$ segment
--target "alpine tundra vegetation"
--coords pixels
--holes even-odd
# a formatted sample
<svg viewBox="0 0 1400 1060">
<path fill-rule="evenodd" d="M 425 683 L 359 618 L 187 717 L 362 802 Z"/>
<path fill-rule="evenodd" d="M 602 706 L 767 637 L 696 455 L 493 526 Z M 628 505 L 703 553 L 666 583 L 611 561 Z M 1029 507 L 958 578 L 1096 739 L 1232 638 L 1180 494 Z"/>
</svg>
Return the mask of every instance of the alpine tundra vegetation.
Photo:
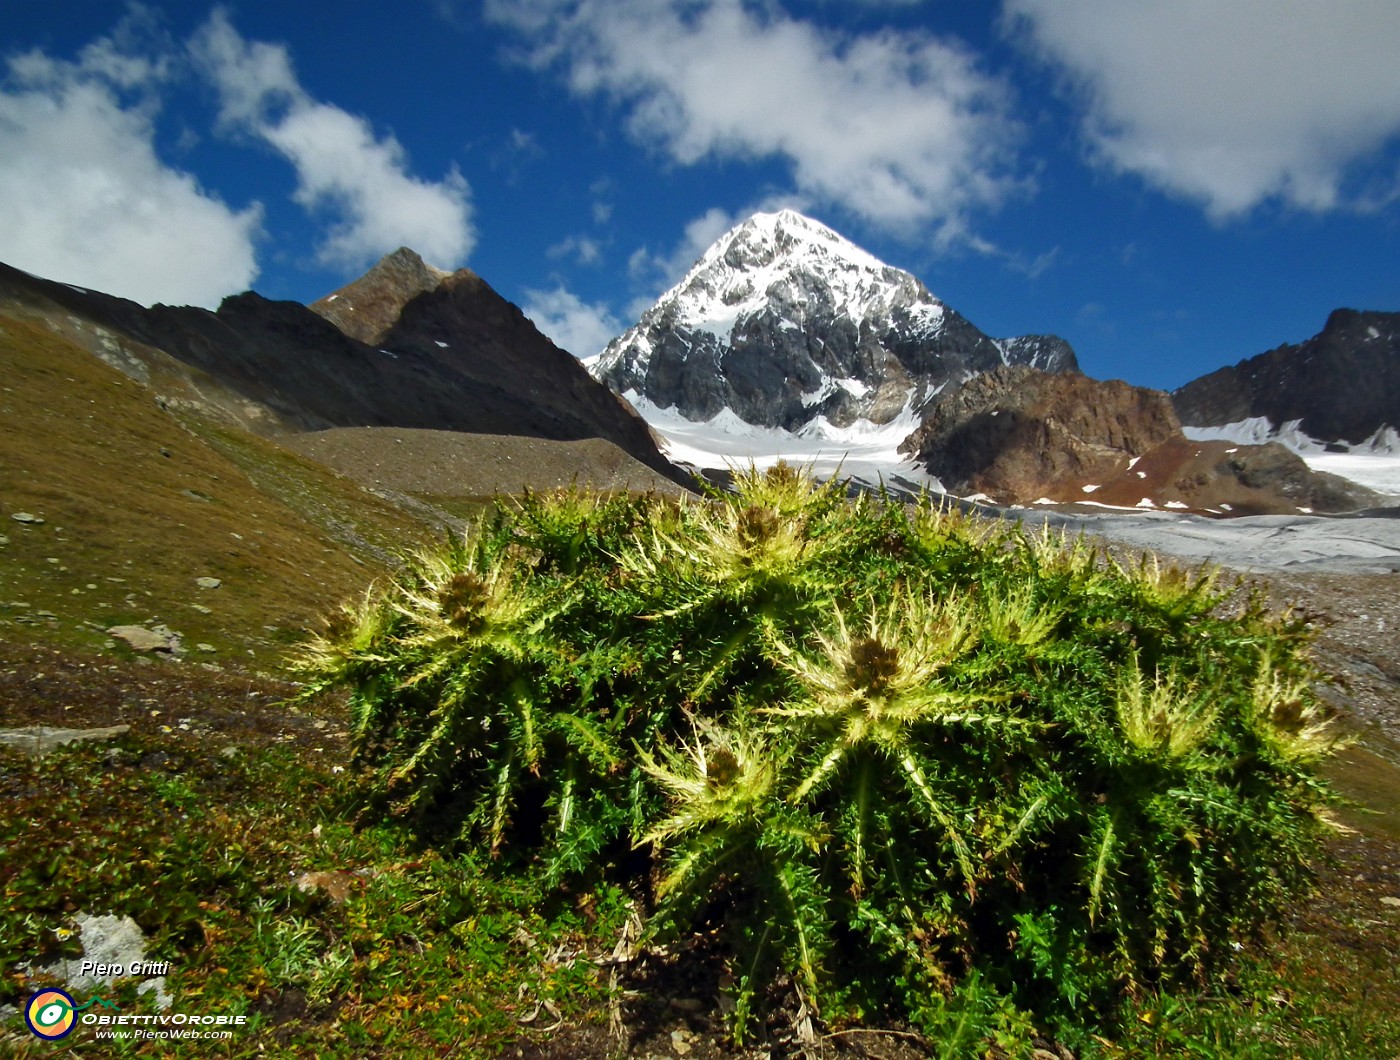
<svg viewBox="0 0 1400 1060">
<path fill-rule="evenodd" d="M 1315 768 L 1334 746 L 1301 615 L 1270 611 L 1257 591 L 1207 573 L 1121 560 L 1083 541 L 962 514 L 926 499 L 913 506 L 847 491 L 784 465 L 736 472 L 733 491 L 694 501 L 647 495 L 532 494 L 497 509 L 439 550 L 426 552 L 335 617 L 299 658 L 308 694 L 348 687 L 362 812 L 371 820 L 385 811 L 442 848 L 488 849 L 496 874 L 545 873 L 559 888 L 619 883 L 635 896 L 653 950 L 704 934 L 722 949 L 733 984 L 732 1034 L 742 1041 L 764 1009 L 784 998 L 832 1028 L 879 1016 L 975 1042 L 1004 1029 L 1036 1027 L 1070 1040 L 1114 1028 L 1124 998 L 1193 993 L 1228 976 L 1233 958 L 1307 889 L 1334 796 Z"/>
</svg>

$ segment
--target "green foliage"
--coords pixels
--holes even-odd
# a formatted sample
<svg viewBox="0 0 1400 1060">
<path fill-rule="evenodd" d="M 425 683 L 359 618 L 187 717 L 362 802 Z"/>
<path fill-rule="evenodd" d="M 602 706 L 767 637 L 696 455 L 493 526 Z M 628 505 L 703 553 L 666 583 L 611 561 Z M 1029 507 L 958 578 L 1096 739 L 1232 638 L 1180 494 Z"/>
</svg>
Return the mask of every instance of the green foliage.
<svg viewBox="0 0 1400 1060">
<path fill-rule="evenodd" d="M 1301 620 L 1271 613 L 1245 589 L 1157 564 L 1119 565 L 1086 543 L 939 509 L 860 497 L 782 466 L 737 473 L 733 494 L 680 503 L 651 496 L 533 495 L 477 524 L 464 540 L 416 559 L 401 575 L 340 616 L 300 660 L 313 690 L 345 685 L 351 695 L 354 749 L 367 799 L 440 840 L 479 844 L 509 864 L 542 863 L 550 880 L 628 871 L 651 892 L 650 938 L 660 942 L 717 923 L 732 950 L 737 1036 L 783 973 L 809 1008 L 832 1022 L 880 1010 L 993 1039 L 1029 1016 L 1045 1027 L 1112 1026 L 1122 998 L 1198 987 L 1220 976 L 1234 944 L 1256 936 L 1308 883 L 1330 793 L 1311 768 L 1330 745 Z M 638 870 L 629 846 L 650 854 L 654 871 Z"/>
<path fill-rule="evenodd" d="M 133 917 L 149 937 L 147 958 L 171 962 L 166 984 L 180 1010 L 248 1016 L 231 1055 L 314 1056 L 356 1059 L 378 1053 L 397 1056 L 495 1055 L 532 1025 L 525 1018 L 543 1004 L 574 1022 L 605 1019 L 609 976 L 592 958 L 609 950 L 631 911 L 627 896 L 614 887 L 597 887 L 584 898 L 561 895 L 537 873 L 493 873 L 486 858 L 423 851 L 402 828 L 382 825 L 356 830 L 340 819 L 344 795 L 321 748 L 247 745 L 230 759 L 198 739 L 132 733 L 110 746 L 72 745 L 35 760 L 0 747 L 0 918 L 0 1006 L 21 1006 L 36 984 L 31 967 L 83 955 L 72 917 L 76 910 Z M 92 1030 L 79 1030 L 77 1051 L 112 1049 L 143 1056 L 210 1056 L 208 1043 L 151 1040 L 93 1044 Z M 0 1025 L 0 1055 L 39 1058 L 54 1051 L 12 1019 Z M 155 1013 L 152 995 L 137 996 L 134 976 L 90 994 L 116 1001 L 123 1013 Z M 346 883 L 345 901 L 299 889 L 298 874 L 329 869 Z"/>
</svg>

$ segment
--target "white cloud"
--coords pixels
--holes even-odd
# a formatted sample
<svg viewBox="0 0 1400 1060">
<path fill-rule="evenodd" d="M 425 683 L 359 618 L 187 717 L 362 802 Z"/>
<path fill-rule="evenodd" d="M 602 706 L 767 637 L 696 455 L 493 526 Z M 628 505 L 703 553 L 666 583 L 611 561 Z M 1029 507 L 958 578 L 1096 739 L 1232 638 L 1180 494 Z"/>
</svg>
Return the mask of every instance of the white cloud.
<svg viewBox="0 0 1400 1060">
<path fill-rule="evenodd" d="M 222 124 L 264 140 L 292 163 L 299 179 L 294 199 L 309 211 L 324 211 L 337 219 L 317 251 L 322 263 L 353 268 L 406 244 L 429 260 L 448 268 L 463 264 L 475 243 L 467 183 L 455 167 L 440 181 L 425 181 L 410 175 L 404 149 L 392 135 L 378 137 L 368 121 L 310 97 L 299 83 L 286 47 L 243 39 L 222 9 L 216 9 L 190 45 L 197 64 L 211 79 L 220 93 Z"/>
<path fill-rule="evenodd" d="M 570 236 L 546 249 L 546 256 L 553 259 L 572 258 L 580 265 L 591 265 L 599 263 L 602 256 L 602 247 L 596 240 L 586 236 Z"/>
<path fill-rule="evenodd" d="M 591 358 L 601 352 L 608 342 L 625 329 L 605 304 L 586 302 L 561 286 L 549 291 L 526 289 L 523 311 L 535 324 L 537 328 L 559 347 L 583 359 Z"/>
<path fill-rule="evenodd" d="M 1005 0 L 1010 27 L 1028 47 L 1067 73 L 1086 109 L 1083 130 L 1094 158 L 1117 171 L 1135 173 L 1163 191 L 1199 202 L 1217 220 L 1240 215 L 1271 198 L 1308 211 L 1362 206 L 1397 192 L 1393 171 L 1382 188 L 1355 189 L 1358 166 L 1365 167 L 1400 129 L 1400 6 L 1392 0 L 1348 0 L 1339 4 L 1305 0 L 1176 0 L 1172 3 L 1127 3 L 1122 0 Z"/>
<path fill-rule="evenodd" d="M 645 305 L 649 306 L 657 294 L 675 284 L 689 270 L 717 239 L 740 222 L 742 218 L 718 207 L 713 207 L 686 224 L 682 238 L 677 245 L 665 252 L 654 252 L 648 247 L 638 248 L 629 258 L 628 267 L 631 278 L 652 293 L 649 297 L 644 296 Z"/>
<path fill-rule="evenodd" d="M 526 59 L 539 67 L 561 67 L 575 95 L 607 97 L 624 107 L 633 138 L 688 166 L 709 159 L 786 160 L 797 192 L 894 231 L 933 232 L 946 242 L 964 237 L 972 213 L 999 204 L 1017 183 L 1007 175 L 1008 150 L 1015 133 L 1005 85 L 980 70 L 974 56 L 960 45 L 924 33 L 887 30 L 856 35 L 835 33 L 786 15 L 773 4 L 751 5 L 738 0 L 616 0 L 602 5 L 569 0 L 487 0 L 487 17 L 518 30 L 528 42 Z"/>
<path fill-rule="evenodd" d="M 255 246 L 263 212 L 257 203 L 237 212 L 201 187 L 193 176 L 165 165 L 155 149 L 156 90 L 169 73 L 165 57 L 138 55 L 124 48 L 126 33 L 122 27 L 112 36 L 91 43 L 70 63 L 33 50 L 8 61 L 9 76 L 0 90 L 0 258 L 29 272 L 143 302 L 215 306 L 223 296 L 249 288 L 257 274 Z"/>
</svg>

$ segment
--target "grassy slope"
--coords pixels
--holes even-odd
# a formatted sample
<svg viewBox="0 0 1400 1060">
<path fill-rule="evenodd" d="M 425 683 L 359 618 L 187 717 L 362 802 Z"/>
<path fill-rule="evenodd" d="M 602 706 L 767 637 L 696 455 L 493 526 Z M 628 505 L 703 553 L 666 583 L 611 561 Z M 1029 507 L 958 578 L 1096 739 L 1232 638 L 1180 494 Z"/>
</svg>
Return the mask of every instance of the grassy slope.
<svg viewBox="0 0 1400 1060">
<path fill-rule="evenodd" d="M 161 408 L 150 391 L 35 322 L 0 316 L 0 533 L 9 539 L 0 550 L 0 629 L 13 636 L 15 623 L 28 625 L 30 634 L 89 649 L 104 645 L 103 629 L 116 624 L 162 622 L 184 635 L 187 648 L 204 641 L 218 649 L 209 658 L 276 666 L 281 648 L 337 600 L 358 591 L 391 560 L 392 552 L 424 534 L 422 523 L 312 462 L 263 439 L 181 413 L 181 420 Z M 21 510 L 43 517 L 44 524 L 27 526 L 8 518 Z M 195 579 L 208 576 L 223 581 L 217 590 L 200 590 Z"/>
</svg>

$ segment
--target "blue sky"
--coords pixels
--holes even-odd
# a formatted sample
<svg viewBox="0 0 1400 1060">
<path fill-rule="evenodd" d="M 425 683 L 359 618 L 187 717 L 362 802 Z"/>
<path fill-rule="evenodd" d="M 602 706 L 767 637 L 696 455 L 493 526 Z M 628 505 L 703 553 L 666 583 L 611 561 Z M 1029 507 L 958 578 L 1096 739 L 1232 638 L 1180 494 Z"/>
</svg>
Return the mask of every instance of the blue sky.
<svg viewBox="0 0 1400 1060">
<path fill-rule="evenodd" d="M 1229 362 L 1315 333 L 1336 306 L 1400 311 L 1400 7 L 1392 0 L 1001 0 L 401 0 L 394 4 L 82 2 L 9 5 L 0 34 L 0 260 L 53 278 L 150 301 L 207 304 L 249 286 L 271 297 L 309 301 L 357 276 L 380 255 L 407 243 L 439 267 L 470 266 L 577 355 L 590 355 L 678 277 L 714 237 L 755 210 L 789 205 L 820 219 L 888 262 L 916 273 L 932 291 L 994 336 L 1053 331 L 1071 341 L 1088 373 L 1167 389 Z"/>
</svg>

